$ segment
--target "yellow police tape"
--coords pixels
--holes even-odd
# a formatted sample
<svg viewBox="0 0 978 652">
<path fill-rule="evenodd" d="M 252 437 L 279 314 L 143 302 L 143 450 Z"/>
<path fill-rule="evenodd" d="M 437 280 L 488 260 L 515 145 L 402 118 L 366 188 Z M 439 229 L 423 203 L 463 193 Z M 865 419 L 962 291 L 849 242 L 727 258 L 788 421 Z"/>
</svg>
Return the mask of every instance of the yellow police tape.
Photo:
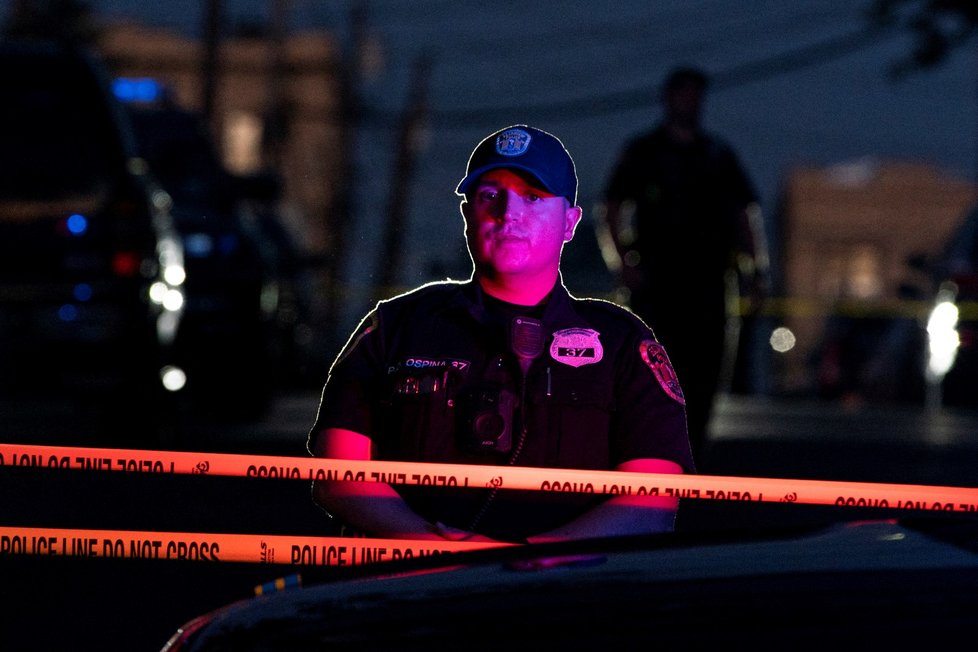
<svg viewBox="0 0 978 652">
<path fill-rule="evenodd" d="M 518 544 L 455 541 L 442 541 L 333 537 L 312 537 L 281 535 L 169 532 L 61 528 L 0 527 L 0 555 L 26 555 L 225 562 L 242 562 L 336 567 L 424 557 L 485 548 L 509 546 Z"/>
<path fill-rule="evenodd" d="M 699 475 L 665 474 L 615 471 L 413 462 L 369 461 L 239 454 L 5 444 L 0 444 L 0 467 L 36 467 L 134 473 L 190 474 L 304 480 L 333 480 L 441 487 L 499 488 L 553 492 L 666 497 L 688 499 L 751 501 L 978 513 L 978 489 L 946 486 Z"/>
<path fill-rule="evenodd" d="M 602 471 L 406 462 L 336 460 L 315 458 L 101 448 L 0 444 L 0 466 L 90 470 L 110 472 L 208 475 L 310 480 L 335 480 L 444 487 L 488 487 L 573 493 L 662 496 L 697 499 L 772 502 L 959 512 L 978 512 L 978 489 L 942 486 Z M 0 527 L 0 555 L 35 555 L 248 562 L 324 566 L 344 566 L 426 556 L 513 544 L 472 542 L 204 533 L 159 532 L 19 527 Z"/>
<path fill-rule="evenodd" d="M 770 297 L 763 300 L 757 306 L 749 298 L 739 298 L 733 301 L 730 310 L 732 314 L 739 316 L 754 315 L 764 317 L 787 318 L 827 318 L 831 317 L 893 319 L 914 319 L 923 323 L 935 305 L 934 300 L 893 299 L 856 299 L 852 298 L 836 299 L 824 299 L 812 297 Z M 961 321 L 978 319 L 978 301 L 956 301 Z"/>
</svg>

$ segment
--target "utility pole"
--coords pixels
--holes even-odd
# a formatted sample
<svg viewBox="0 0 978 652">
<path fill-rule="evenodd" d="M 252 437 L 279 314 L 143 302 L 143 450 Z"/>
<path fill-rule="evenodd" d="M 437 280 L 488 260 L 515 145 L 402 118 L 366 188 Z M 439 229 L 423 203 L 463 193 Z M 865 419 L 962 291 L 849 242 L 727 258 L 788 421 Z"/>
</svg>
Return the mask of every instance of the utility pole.
<svg viewBox="0 0 978 652">
<path fill-rule="evenodd" d="M 324 232 L 330 235 L 323 267 L 325 290 L 327 305 L 323 321 L 325 342 L 332 348 L 339 342 L 338 333 L 339 318 L 344 301 L 342 281 L 341 277 L 350 227 L 354 223 L 355 209 L 356 147 L 361 110 L 360 87 L 361 65 L 366 41 L 367 5 L 366 0 L 353 0 L 350 15 L 350 39 L 344 51 L 339 72 L 339 140 L 342 149 L 337 153 L 340 158 L 336 195 L 331 207 L 327 207 L 323 216 Z"/>
<path fill-rule="evenodd" d="M 397 281 L 397 272 L 402 269 L 403 251 L 402 243 L 408 227 L 408 199 L 411 183 L 416 167 L 416 154 L 419 147 L 428 107 L 428 81 L 430 76 L 431 62 L 429 55 L 423 54 L 416 59 L 412 70 L 408 100 L 401 120 L 391 179 L 387 213 L 387 224 L 383 234 L 384 238 L 377 265 L 378 272 L 375 293 L 377 300 L 389 297 Z"/>
<path fill-rule="evenodd" d="M 268 85 L 268 102 L 265 118 L 265 160 L 276 170 L 281 169 L 284 143 L 288 129 L 287 119 L 286 78 L 288 72 L 285 51 L 289 0 L 271 0 L 270 17 L 269 44 L 271 51 Z"/>
<path fill-rule="evenodd" d="M 221 35 L 221 25 L 223 18 L 223 0 L 207 0 L 203 26 L 204 50 L 202 96 L 202 116 L 205 122 L 217 139 L 221 140 L 221 133 L 214 123 L 217 88 L 219 76 L 219 51 Z"/>
</svg>

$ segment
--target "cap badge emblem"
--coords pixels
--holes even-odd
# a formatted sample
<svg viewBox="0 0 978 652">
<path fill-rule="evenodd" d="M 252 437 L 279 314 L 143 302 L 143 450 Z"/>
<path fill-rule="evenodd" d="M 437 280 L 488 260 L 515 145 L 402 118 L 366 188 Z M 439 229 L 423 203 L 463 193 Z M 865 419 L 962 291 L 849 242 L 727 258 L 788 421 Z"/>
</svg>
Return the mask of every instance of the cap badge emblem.
<svg viewBox="0 0 978 652">
<path fill-rule="evenodd" d="M 532 139 L 529 133 L 521 129 L 509 129 L 497 135 L 496 142 L 496 150 L 498 154 L 505 156 L 520 156 L 526 152 Z"/>
</svg>

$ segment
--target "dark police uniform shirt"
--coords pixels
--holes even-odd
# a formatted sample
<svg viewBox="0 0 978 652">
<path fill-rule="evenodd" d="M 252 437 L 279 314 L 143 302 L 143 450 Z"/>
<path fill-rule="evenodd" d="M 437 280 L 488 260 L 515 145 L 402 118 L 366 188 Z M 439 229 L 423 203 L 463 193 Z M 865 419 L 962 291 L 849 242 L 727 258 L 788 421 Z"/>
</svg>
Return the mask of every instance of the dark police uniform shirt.
<svg viewBox="0 0 978 652">
<path fill-rule="evenodd" d="M 574 298 L 558 283 L 538 317 L 543 339 L 516 336 L 524 365 L 513 350 L 512 317 L 528 310 L 487 297 L 475 281 L 434 283 L 379 304 L 359 326 L 331 368 L 311 438 L 330 427 L 359 431 L 373 440 L 376 459 L 608 470 L 627 460 L 650 458 L 671 460 L 694 473 L 687 434 L 682 393 L 666 355 L 646 325 L 631 313 L 607 301 Z M 468 530 L 481 512 L 476 531 L 504 540 L 518 540 L 562 525 L 608 497 L 567 491 L 530 491 L 498 490 L 486 507 L 490 489 L 395 486 L 415 511 L 428 519 Z"/>
</svg>

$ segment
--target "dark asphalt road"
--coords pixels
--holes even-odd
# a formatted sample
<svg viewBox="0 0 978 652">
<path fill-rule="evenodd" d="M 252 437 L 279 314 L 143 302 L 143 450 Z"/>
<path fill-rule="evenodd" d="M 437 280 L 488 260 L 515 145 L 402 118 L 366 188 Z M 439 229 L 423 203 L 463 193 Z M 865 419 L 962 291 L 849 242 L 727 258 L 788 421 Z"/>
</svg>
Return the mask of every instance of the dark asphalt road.
<svg viewBox="0 0 978 652">
<path fill-rule="evenodd" d="M 0 555 L 6 607 L 0 610 L 0 650 L 158 650 L 180 623 L 230 601 L 251 597 L 255 585 L 296 572 L 296 566 L 240 563 Z M 773 401 L 740 398 L 723 400 L 713 426 L 713 446 L 701 471 L 708 474 L 975 486 L 978 479 L 978 420 L 968 413 L 927 413 L 911 408 L 884 407 L 849 410 L 814 403 Z M 332 536 L 327 520 L 311 502 L 307 481 L 107 473 L 4 467 L 0 469 L 0 526 Z M 303 456 L 305 433 L 315 415 L 316 393 L 284 396 L 260 423 L 240 424 L 187 420 L 182 440 L 170 442 L 178 449 Z M 886 514 L 816 506 L 686 501 L 680 516 L 679 529 L 689 532 L 811 525 Z M 4 442 L 87 445 L 98 442 L 98 433 L 72 410 L 23 405 L 16 410 L 7 405 Z M 328 574 L 328 570 L 299 569 L 307 582 Z M 25 413 L 19 421 L 11 416 L 19 410 Z"/>
</svg>

